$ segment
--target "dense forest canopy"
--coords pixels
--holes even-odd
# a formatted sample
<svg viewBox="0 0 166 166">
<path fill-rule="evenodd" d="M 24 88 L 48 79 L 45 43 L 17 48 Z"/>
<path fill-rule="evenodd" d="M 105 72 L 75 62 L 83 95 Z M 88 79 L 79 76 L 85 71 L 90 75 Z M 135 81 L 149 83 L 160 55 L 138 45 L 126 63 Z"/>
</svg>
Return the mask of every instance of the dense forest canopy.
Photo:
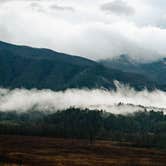
<svg viewBox="0 0 166 166">
<path fill-rule="evenodd" d="M 15 111 L 9 112 L 0 112 L 0 134 L 28 135 L 47 136 L 62 138 L 66 138 L 89 139 L 92 144 L 96 139 L 110 139 L 116 141 L 123 141 L 132 142 L 139 146 L 156 146 L 162 148 L 166 147 L 166 115 L 162 112 L 154 112 L 153 110 L 149 112 L 145 110 L 144 112 L 136 112 L 132 114 L 122 115 L 116 115 L 102 111 L 84 109 L 70 108 L 63 111 L 52 112 L 32 111 L 19 113 Z"/>
</svg>

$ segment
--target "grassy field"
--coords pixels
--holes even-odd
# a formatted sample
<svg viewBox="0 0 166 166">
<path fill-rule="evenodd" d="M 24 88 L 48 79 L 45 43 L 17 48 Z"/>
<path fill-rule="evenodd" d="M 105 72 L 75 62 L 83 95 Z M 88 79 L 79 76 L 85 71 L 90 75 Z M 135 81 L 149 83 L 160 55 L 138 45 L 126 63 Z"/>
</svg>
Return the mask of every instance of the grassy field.
<svg viewBox="0 0 166 166">
<path fill-rule="evenodd" d="M 21 136 L 0 136 L 0 166 L 26 166 L 30 165 L 35 166 L 166 166 L 166 152 L 153 149 L 139 148 L 133 147 L 129 144 L 125 143 L 123 145 L 116 142 L 106 141 L 97 141 L 94 145 L 90 145 L 88 141 L 80 140 L 71 140 L 48 138 L 37 137 Z"/>
</svg>

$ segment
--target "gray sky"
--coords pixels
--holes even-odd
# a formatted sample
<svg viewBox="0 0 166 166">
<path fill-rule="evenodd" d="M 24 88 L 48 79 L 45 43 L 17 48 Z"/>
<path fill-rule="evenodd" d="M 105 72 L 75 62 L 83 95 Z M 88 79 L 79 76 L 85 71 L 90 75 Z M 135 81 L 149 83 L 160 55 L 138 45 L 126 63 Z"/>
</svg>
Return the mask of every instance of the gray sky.
<svg viewBox="0 0 166 166">
<path fill-rule="evenodd" d="M 19 44 L 23 44 L 38 47 L 45 47 L 66 53 L 78 55 L 94 59 L 112 58 L 121 54 L 127 54 L 134 58 L 144 60 L 154 60 L 162 57 L 166 57 L 166 49 L 165 45 L 166 41 L 166 0 L 0 0 L 0 40 Z"/>
</svg>

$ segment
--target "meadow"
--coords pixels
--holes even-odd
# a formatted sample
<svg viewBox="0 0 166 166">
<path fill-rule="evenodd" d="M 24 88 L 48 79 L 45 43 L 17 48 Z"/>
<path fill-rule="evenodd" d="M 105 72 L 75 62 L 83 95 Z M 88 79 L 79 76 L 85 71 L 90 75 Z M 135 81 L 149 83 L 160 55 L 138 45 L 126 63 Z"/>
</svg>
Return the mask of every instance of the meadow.
<svg viewBox="0 0 166 166">
<path fill-rule="evenodd" d="M 17 136 L 5 135 L 7 136 L 0 135 L 0 160 L 1 166 L 37 166 L 35 165 L 44 166 L 165 166 L 166 160 L 166 151 L 149 148 L 144 148 L 136 147 L 132 144 L 126 142 L 122 143 L 107 141 L 98 140 L 94 144 L 90 144 L 88 140 L 68 139 L 59 139 L 43 137 L 27 136 Z"/>
</svg>

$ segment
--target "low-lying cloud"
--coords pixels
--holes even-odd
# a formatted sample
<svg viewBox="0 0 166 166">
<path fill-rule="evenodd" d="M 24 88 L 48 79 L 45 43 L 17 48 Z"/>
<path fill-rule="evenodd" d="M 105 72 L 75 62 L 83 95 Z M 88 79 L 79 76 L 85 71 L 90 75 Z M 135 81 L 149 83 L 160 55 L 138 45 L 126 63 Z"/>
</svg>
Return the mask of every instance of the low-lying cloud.
<svg viewBox="0 0 166 166">
<path fill-rule="evenodd" d="M 24 89 L 16 89 L 12 90 L 0 88 L 0 111 L 28 111 L 34 109 L 44 111 L 54 111 L 66 109 L 71 107 L 84 108 L 103 110 L 117 114 L 121 114 L 130 113 L 137 111 L 143 111 L 146 106 L 148 110 L 153 109 L 157 111 L 164 111 L 166 114 L 166 92 L 161 91 L 157 90 L 150 92 L 147 90 L 137 92 L 132 88 L 116 83 L 117 89 L 116 91 L 112 90 L 106 90 L 96 89 L 92 90 L 86 89 L 69 89 L 65 91 L 59 91 L 59 92 L 48 90 L 40 90 L 34 89 L 30 90 Z"/>
</svg>

